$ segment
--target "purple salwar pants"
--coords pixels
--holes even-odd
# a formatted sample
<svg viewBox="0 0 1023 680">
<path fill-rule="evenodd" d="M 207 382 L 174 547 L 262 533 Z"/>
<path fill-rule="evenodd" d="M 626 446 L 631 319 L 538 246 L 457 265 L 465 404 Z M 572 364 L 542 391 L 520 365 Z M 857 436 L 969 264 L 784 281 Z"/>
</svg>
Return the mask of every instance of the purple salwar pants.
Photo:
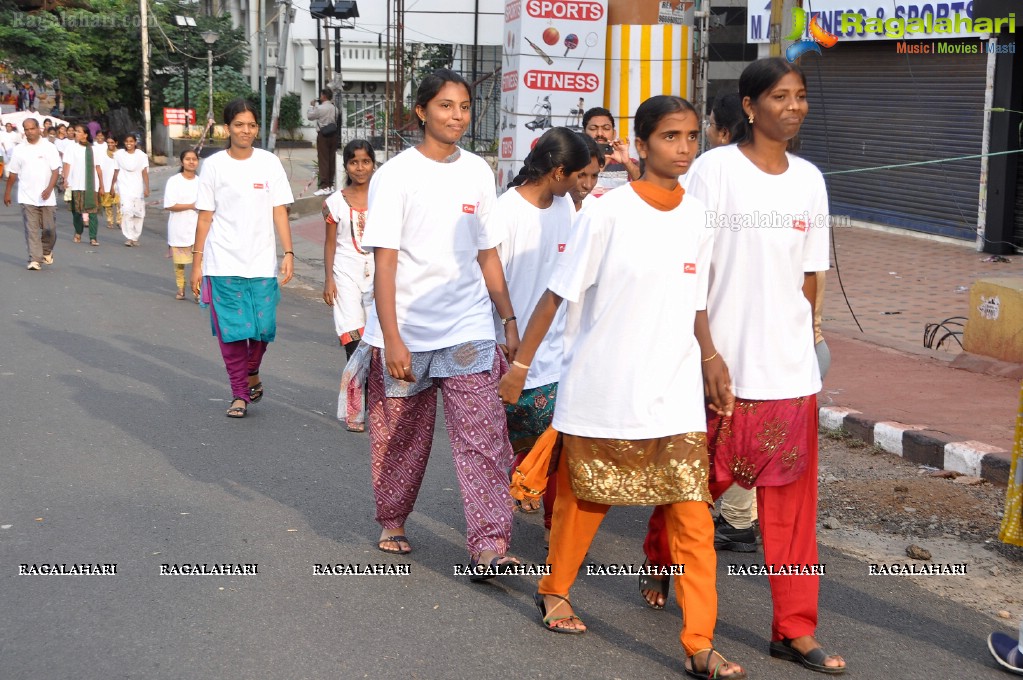
<svg viewBox="0 0 1023 680">
<path fill-rule="evenodd" d="M 231 342 L 225 342 L 222 337 L 214 306 L 210 305 L 212 319 L 231 386 L 233 399 L 243 399 L 246 403 L 250 403 L 248 376 L 258 373 L 262 359 L 269 343 L 252 339 L 248 339 Z"/>
<path fill-rule="evenodd" d="M 376 506 L 376 521 L 387 530 L 402 527 L 412 511 L 422 483 L 431 450 L 435 424 L 438 386 L 443 397 L 445 421 L 451 444 L 456 475 L 460 485 L 467 528 L 466 543 L 468 552 L 475 556 L 487 549 L 504 555 L 509 547 L 512 523 L 512 506 L 507 471 L 513 456 L 507 433 L 506 417 L 498 393 L 503 355 L 496 349 L 493 367 L 489 372 L 434 379 L 434 385 L 410 397 L 386 397 L 380 349 L 374 349 L 369 370 L 367 398 L 373 484 Z"/>
</svg>

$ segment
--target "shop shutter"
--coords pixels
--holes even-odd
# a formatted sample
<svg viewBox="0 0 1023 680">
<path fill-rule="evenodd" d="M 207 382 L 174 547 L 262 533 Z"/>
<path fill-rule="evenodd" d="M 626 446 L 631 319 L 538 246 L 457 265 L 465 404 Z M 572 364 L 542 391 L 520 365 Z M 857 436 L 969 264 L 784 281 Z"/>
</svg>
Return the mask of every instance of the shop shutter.
<svg viewBox="0 0 1023 680">
<path fill-rule="evenodd" d="M 822 54 L 804 57 L 800 64 L 806 74 L 810 112 L 801 130 L 799 154 L 812 161 L 825 173 L 829 189 L 831 212 L 885 225 L 970 240 L 976 239 L 980 159 L 828 176 L 828 172 L 977 154 L 981 152 L 987 54 L 898 54 L 895 41 L 840 43 Z M 979 40 L 939 41 L 980 47 Z"/>
</svg>

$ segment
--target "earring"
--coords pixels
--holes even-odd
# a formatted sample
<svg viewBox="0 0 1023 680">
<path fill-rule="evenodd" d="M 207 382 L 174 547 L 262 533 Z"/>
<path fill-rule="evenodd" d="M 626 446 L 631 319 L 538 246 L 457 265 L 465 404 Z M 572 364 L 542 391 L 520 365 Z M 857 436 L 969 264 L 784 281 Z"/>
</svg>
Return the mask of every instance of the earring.
<svg viewBox="0 0 1023 680">
<path fill-rule="evenodd" d="M 748 118 L 748 122 L 752 125 L 754 122 L 754 115 L 752 114 L 750 114 Z"/>
</svg>

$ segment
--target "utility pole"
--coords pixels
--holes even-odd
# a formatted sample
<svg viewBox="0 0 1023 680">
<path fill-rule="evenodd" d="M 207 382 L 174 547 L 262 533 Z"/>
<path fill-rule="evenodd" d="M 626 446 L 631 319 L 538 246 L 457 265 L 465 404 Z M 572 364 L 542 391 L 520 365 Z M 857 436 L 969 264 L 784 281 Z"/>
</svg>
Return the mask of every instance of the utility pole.
<svg viewBox="0 0 1023 680">
<path fill-rule="evenodd" d="M 708 106 L 709 36 L 710 14 L 709 0 L 697 0 L 696 7 L 694 11 L 694 20 L 699 32 L 698 52 L 696 61 L 697 69 L 695 76 L 695 98 L 696 108 L 702 118 L 709 115 Z M 706 148 L 706 131 L 701 136 L 701 151 Z"/>
<path fill-rule="evenodd" d="M 293 10 L 291 6 L 291 0 L 282 0 L 282 6 L 279 19 L 279 37 L 277 59 L 277 73 L 275 81 L 275 89 L 272 107 L 272 113 L 269 140 L 265 148 L 273 153 L 276 145 L 281 101 L 284 85 L 286 66 L 287 49 Z"/>
<path fill-rule="evenodd" d="M 769 57 L 781 57 L 784 53 L 782 42 L 782 36 L 788 33 L 787 28 L 791 29 L 792 23 L 792 9 L 803 4 L 800 0 L 771 0 L 771 8 L 768 32 L 770 42 L 769 47 Z"/>
<path fill-rule="evenodd" d="M 140 16 L 142 53 L 143 105 L 145 132 L 145 146 L 147 155 L 151 160 L 153 156 L 152 139 L 152 126 L 150 84 L 150 61 L 148 27 L 147 0 L 140 0 Z"/>
</svg>

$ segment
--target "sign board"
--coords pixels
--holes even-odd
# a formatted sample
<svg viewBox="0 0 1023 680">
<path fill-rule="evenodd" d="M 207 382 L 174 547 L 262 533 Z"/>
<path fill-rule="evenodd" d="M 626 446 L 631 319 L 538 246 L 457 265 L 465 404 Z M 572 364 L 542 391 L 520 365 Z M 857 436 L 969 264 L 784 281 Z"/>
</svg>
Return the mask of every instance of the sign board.
<svg viewBox="0 0 1023 680">
<path fill-rule="evenodd" d="M 807 25 L 813 17 L 821 29 L 835 36 L 841 41 L 945 39 L 981 37 L 990 31 L 977 31 L 973 25 L 973 2 L 967 0 L 804 0 L 802 8 L 807 14 Z M 747 25 L 747 43 L 769 43 L 771 0 L 748 0 Z M 900 36 L 898 21 L 887 24 L 893 30 L 873 31 L 866 24 L 867 19 L 880 20 L 901 20 L 904 28 Z M 846 20 L 843 28 L 844 14 L 859 15 L 860 20 Z M 905 24 L 915 20 L 917 30 L 905 31 Z M 948 20 L 947 27 L 936 23 L 940 20 Z M 809 38 L 809 25 L 803 38 Z"/>
<path fill-rule="evenodd" d="M 582 114 L 589 108 L 602 105 L 604 98 L 604 78 L 607 23 L 607 0 L 508 0 L 505 6 L 504 45 L 498 173 L 499 192 L 517 174 L 531 148 L 543 133 L 553 127 L 562 126 L 582 132 Z"/>
<path fill-rule="evenodd" d="M 196 114 L 195 109 L 187 109 L 187 123 L 186 120 L 186 110 L 182 108 L 163 108 L 163 121 L 164 125 L 191 125 L 195 124 L 195 120 Z"/>
</svg>

